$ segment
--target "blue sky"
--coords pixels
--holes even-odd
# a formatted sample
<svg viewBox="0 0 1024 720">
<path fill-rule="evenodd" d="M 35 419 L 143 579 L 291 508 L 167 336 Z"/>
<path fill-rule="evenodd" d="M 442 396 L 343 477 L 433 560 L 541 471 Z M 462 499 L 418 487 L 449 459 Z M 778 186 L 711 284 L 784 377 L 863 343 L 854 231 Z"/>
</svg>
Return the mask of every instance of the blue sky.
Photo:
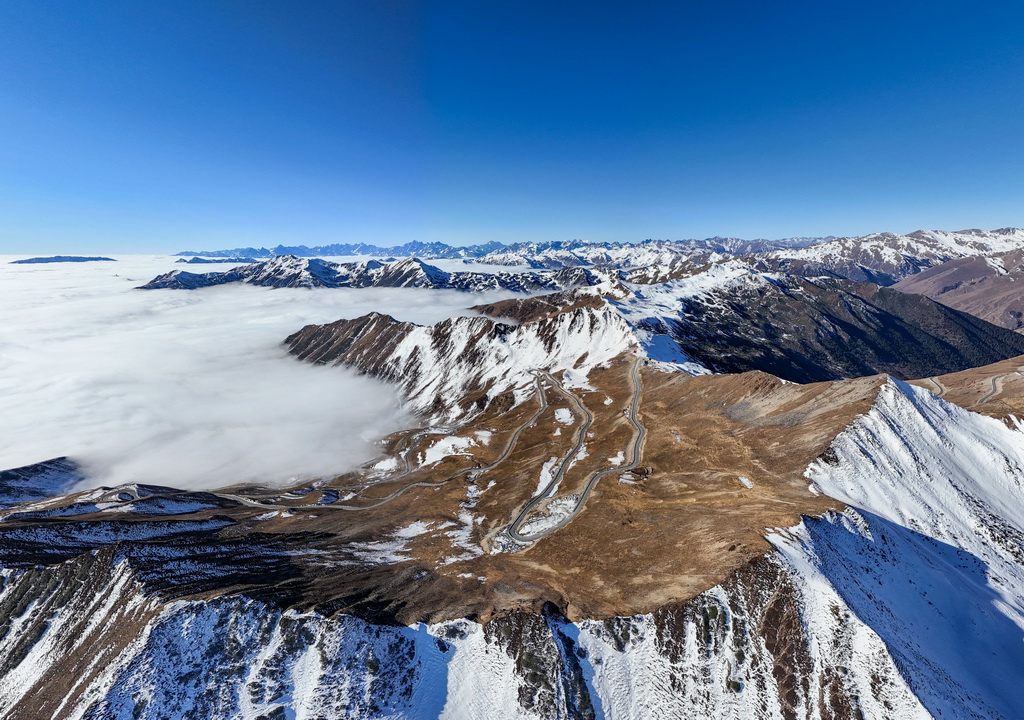
<svg viewBox="0 0 1024 720">
<path fill-rule="evenodd" d="M 662 2 L 400 2 L 376 0 L 283 3 L 254 0 L 75 1 L 5 0 L 0 15 L 0 252 L 154 252 L 253 245 L 428 241 L 469 242 L 572 239 L 625 240 L 710 236 L 775 237 L 1024 225 L 1024 5 L 1016 2 Z"/>
</svg>

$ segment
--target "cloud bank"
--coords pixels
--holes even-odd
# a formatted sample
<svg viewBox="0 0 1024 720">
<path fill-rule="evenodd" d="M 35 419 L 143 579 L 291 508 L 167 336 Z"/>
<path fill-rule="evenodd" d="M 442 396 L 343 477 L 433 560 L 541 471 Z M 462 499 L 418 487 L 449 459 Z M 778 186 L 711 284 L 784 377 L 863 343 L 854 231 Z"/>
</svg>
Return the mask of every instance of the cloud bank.
<svg viewBox="0 0 1024 720">
<path fill-rule="evenodd" d="M 226 286 L 193 291 L 138 291 L 134 287 L 173 267 L 174 258 L 129 256 L 114 264 L 11 265 L 0 259 L 0 470 L 67 455 L 84 464 L 91 486 L 140 482 L 203 490 L 243 482 L 283 484 L 294 478 L 328 475 L 350 470 L 376 454 L 375 439 L 412 424 L 391 387 L 339 368 L 315 367 L 287 356 L 280 341 L 303 325 L 354 317 L 375 310 L 423 324 L 466 313 L 465 306 L 509 296 L 506 292 L 472 296 L 459 292 L 406 289 L 311 290 Z"/>
</svg>

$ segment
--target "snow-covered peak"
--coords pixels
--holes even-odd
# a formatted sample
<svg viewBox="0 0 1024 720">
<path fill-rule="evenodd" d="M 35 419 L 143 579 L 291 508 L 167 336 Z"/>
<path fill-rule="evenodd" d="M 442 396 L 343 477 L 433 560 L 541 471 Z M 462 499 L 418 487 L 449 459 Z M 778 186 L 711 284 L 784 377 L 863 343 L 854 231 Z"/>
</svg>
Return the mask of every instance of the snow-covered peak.
<svg viewBox="0 0 1024 720">
<path fill-rule="evenodd" d="M 975 531 L 995 517 L 1011 524 L 1020 539 L 1024 539 L 1024 432 L 1001 421 L 965 409 L 937 397 L 927 391 L 892 378 L 882 388 L 873 407 L 832 443 L 836 463 L 820 462 L 808 469 L 808 476 L 825 493 L 890 520 L 984 556 L 992 545 L 981 541 Z M 864 473 L 864 467 L 874 467 L 879 473 Z"/>
<path fill-rule="evenodd" d="M 879 643 L 895 661 L 908 686 L 928 711 L 926 717 L 1020 718 L 1024 696 L 1018 673 L 1024 657 L 1024 433 L 1000 421 L 965 410 L 918 388 L 892 379 L 882 387 L 872 408 L 835 439 L 828 453 L 806 471 L 815 488 L 852 506 L 844 512 L 812 520 L 770 538 L 800 580 L 806 605 L 802 616 L 824 648 L 846 617 L 865 626 L 865 639 Z"/>
<path fill-rule="evenodd" d="M 666 324 L 672 324 L 685 313 L 689 302 L 699 299 L 704 303 L 713 304 L 718 302 L 716 295 L 740 288 L 754 289 L 772 282 L 774 275 L 756 272 L 743 262 L 731 261 L 710 266 L 702 272 L 687 277 L 653 285 L 625 283 L 628 295 L 612 300 L 612 305 L 633 328 L 645 354 L 652 360 L 669 364 L 680 370 L 692 374 L 704 374 L 710 372 L 707 367 L 686 354 L 666 330 Z"/>
<path fill-rule="evenodd" d="M 1011 228 L 992 231 L 975 230 L 955 232 L 933 231 L 918 231 L 905 235 L 890 233 L 876 233 L 858 237 L 844 237 L 802 248 L 777 250 L 760 256 L 759 261 L 773 268 L 781 268 L 807 275 L 831 275 L 888 284 L 948 260 L 970 256 L 1006 252 L 1024 247 L 1024 230 Z"/>
<path fill-rule="evenodd" d="M 633 294 L 633 299 L 626 305 L 676 307 L 687 299 L 698 297 L 707 297 L 724 289 L 745 286 L 756 286 L 771 282 L 779 277 L 779 274 L 758 272 L 742 261 L 735 260 L 711 265 L 704 271 L 685 277 L 654 285 L 638 284 L 625 285 Z"/>
<path fill-rule="evenodd" d="M 383 264 L 376 272 L 373 284 L 382 286 L 395 287 L 414 287 L 435 286 L 440 287 L 449 285 L 451 280 L 450 274 L 415 257 L 410 257 Z"/>
<path fill-rule="evenodd" d="M 569 372 L 577 381 L 583 381 L 592 369 L 638 347 L 638 337 L 620 313 L 605 302 L 572 305 L 564 311 L 547 314 L 539 319 L 511 325 L 485 317 L 455 317 L 431 326 L 419 326 L 376 315 L 319 326 L 310 326 L 286 339 L 293 353 L 308 361 L 346 365 L 400 385 L 412 411 L 436 423 L 456 421 L 484 408 L 497 396 L 511 392 L 518 403 L 531 396 L 533 370 L 542 369 L 556 374 Z"/>
<path fill-rule="evenodd" d="M 142 287 L 146 289 L 193 289 L 231 283 L 243 283 L 281 288 L 398 287 L 417 287 L 479 291 L 502 289 L 517 292 L 553 291 L 605 282 L 611 277 L 609 272 L 576 267 L 522 273 L 446 272 L 415 257 L 385 262 L 370 260 L 353 263 L 336 263 L 315 258 L 303 258 L 292 256 L 278 256 L 222 272 L 199 274 L 176 270 L 157 277 Z"/>
</svg>

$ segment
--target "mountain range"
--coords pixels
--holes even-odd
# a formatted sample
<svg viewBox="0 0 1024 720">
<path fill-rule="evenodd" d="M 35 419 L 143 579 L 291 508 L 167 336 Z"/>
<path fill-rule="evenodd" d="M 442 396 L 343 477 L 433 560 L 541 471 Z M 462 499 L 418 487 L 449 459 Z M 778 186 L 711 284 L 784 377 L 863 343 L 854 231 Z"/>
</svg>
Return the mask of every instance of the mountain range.
<svg viewBox="0 0 1024 720">
<path fill-rule="evenodd" d="M 88 469 L 66 456 L 0 472 L 0 715 L 6 718 L 724 718 L 781 719 L 1024 718 L 1024 378 L 1024 339 L 1013 319 L 1024 232 L 1010 229 L 795 241 L 784 247 L 716 243 L 486 247 L 481 261 L 533 267 L 505 272 L 448 272 L 426 262 L 426 245 L 406 259 L 345 263 L 281 254 L 215 273 L 170 272 L 142 286 L 159 302 L 214 285 L 248 284 L 328 293 L 337 288 L 396 287 L 418 299 L 433 288 L 463 291 L 471 314 L 423 326 L 377 312 L 297 328 L 281 341 L 288 360 L 372 376 L 395 387 L 416 425 L 380 440 L 380 454 L 356 470 L 269 487 L 243 485 L 188 491 L 144 482 L 82 490 Z M 507 298 L 481 304 L 474 292 L 507 290 Z"/>
<path fill-rule="evenodd" d="M 547 269 L 578 265 L 593 265 L 620 268 L 641 268 L 670 264 L 681 259 L 715 261 L 728 257 L 749 256 L 758 269 L 810 276 L 825 275 L 889 285 L 904 277 L 953 259 L 1012 251 L 1024 244 L 1024 229 L 1001 228 L 991 231 L 972 229 L 953 232 L 920 230 L 904 235 L 885 232 L 856 237 L 793 238 L 773 241 L 715 237 L 702 240 L 649 240 L 638 243 L 597 243 L 580 240 L 560 242 L 503 244 L 495 243 L 467 246 L 412 242 L 392 247 L 358 244 L 340 244 L 310 247 L 242 248 L 212 251 L 178 253 L 191 256 L 269 258 L 285 255 L 301 257 L 363 255 L 382 258 L 415 256 L 424 259 L 462 259 L 472 263 L 528 266 Z"/>
<path fill-rule="evenodd" d="M 580 267 L 568 267 L 557 270 L 525 273 L 446 272 L 415 258 L 383 262 L 372 260 L 355 263 L 336 263 L 314 258 L 300 258 L 293 256 L 278 256 L 268 260 L 258 261 L 223 272 L 200 274 L 177 270 L 158 276 L 140 289 L 194 289 L 233 283 L 240 283 L 278 288 L 338 288 L 391 287 L 448 289 L 475 292 L 498 289 L 519 292 L 553 291 L 581 285 L 597 284 L 608 279 L 607 273 Z"/>
</svg>

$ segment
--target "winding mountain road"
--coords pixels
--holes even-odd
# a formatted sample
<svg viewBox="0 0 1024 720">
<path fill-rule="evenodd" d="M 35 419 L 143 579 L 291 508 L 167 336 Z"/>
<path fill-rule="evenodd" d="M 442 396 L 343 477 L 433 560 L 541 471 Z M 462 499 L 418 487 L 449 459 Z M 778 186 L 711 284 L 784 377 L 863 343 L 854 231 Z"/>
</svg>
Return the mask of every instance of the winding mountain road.
<svg viewBox="0 0 1024 720">
<path fill-rule="evenodd" d="M 538 504 L 548 497 L 553 490 L 558 487 L 572 461 L 582 449 L 586 439 L 586 435 L 593 422 L 593 414 L 586 408 L 581 399 L 569 391 L 547 371 L 534 371 L 537 376 L 543 375 L 547 380 L 577 408 L 584 419 L 583 423 L 578 429 L 574 445 L 559 465 L 558 469 L 549 482 L 535 497 L 530 500 L 509 527 L 509 536 L 518 542 L 530 542 L 527 540 L 522 540 L 516 529 L 526 518 Z"/>
<path fill-rule="evenodd" d="M 979 405 L 983 404 L 997 394 L 1002 393 L 1002 384 L 1005 374 L 1001 375 L 998 375 L 991 378 L 991 390 L 977 401 L 974 405 Z"/>
<path fill-rule="evenodd" d="M 933 376 L 926 379 L 933 384 L 937 390 L 936 396 L 941 397 L 945 394 L 946 390 L 945 386 L 941 382 L 938 378 Z"/>
<path fill-rule="evenodd" d="M 568 525 L 582 510 L 591 492 L 601 478 L 609 474 L 620 474 L 635 469 L 639 464 L 647 432 L 646 427 L 639 421 L 638 414 L 641 391 L 639 372 L 640 360 L 634 356 L 630 377 L 633 393 L 628 415 L 628 419 L 634 428 L 634 438 L 628 450 L 632 453 L 628 464 L 596 471 L 587 481 L 576 503 L 569 513 L 554 523 L 534 533 L 520 533 L 519 528 L 533 509 L 547 496 L 550 489 L 556 485 L 555 479 L 527 504 L 507 529 L 507 533 L 514 542 L 528 544 L 534 542 Z M 557 479 L 563 474 L 574 454 L 572 452 L 561 465 Z M 572 396 L 579 408 L 583 408 L 591 423 L 593 417 L 578 398 Z M 562 393 L 571 394 L 547 374 Z M 585 432 L 580 432 L 580 438 L 585 437 Z"/>
</svg>

